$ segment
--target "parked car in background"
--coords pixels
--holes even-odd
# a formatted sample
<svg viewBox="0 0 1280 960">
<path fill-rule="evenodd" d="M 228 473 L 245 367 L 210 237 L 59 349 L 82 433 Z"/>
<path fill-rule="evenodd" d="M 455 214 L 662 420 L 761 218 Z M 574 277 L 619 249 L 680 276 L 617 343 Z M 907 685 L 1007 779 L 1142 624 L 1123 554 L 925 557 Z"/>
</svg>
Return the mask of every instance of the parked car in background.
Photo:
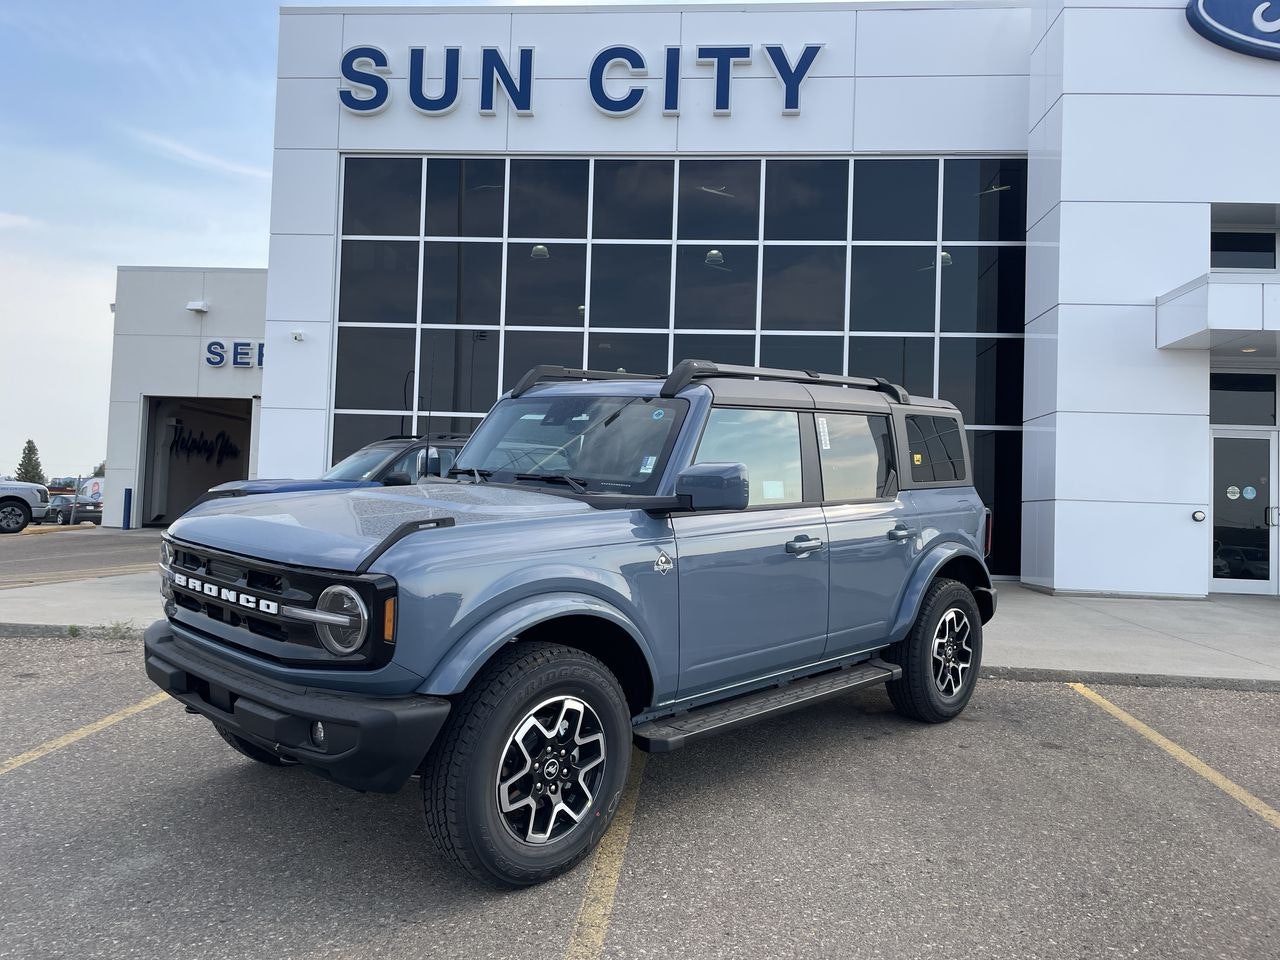
<svg viewBox="0 0 1280 960">
<path fill-rule="evenodd" d="M 378 486 L 411 485 L 425 477 L 446 475 L 469 437 L 456 434 L 440 434 L 427 437 L 394 436 L 369 444 L 346 457 L 319 478 L 307 479 L 264 479 L 232 481 L 213 487 L 198 502 L 224 497 Z"/>
<path fill-rule="evenodd" d="M 77 496 L 73 515 L 73 497 L 66 495 L 58 495 L 51 498 L 48 510 L 43 522 L 67 525 L 72 523 L 91 522 L 101 525 L 102 517 L 102 504 L 88 496 Z"/>
<path fill-rule="evenodd" d="M 45 485 L 10 480 L 0 482 L 0 534 L 20 533 L 30 522 L 43 520 L 48 509 L 49 499 L 49 491 Z"/>
</svg>

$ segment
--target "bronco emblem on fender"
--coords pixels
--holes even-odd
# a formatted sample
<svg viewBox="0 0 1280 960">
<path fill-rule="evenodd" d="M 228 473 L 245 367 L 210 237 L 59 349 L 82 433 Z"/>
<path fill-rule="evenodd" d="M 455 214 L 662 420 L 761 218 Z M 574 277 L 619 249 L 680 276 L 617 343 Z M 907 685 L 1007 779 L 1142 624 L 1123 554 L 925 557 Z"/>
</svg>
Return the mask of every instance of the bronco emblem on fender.
<svg viewBox="0 0 1280 960">
<path fill-rule="evenodd" d="M 660 553 L 654 564 L 654 571 L 664 576 L 673 569 L 674 561 L 664 551 L 660 551 Z"/>
</svg>

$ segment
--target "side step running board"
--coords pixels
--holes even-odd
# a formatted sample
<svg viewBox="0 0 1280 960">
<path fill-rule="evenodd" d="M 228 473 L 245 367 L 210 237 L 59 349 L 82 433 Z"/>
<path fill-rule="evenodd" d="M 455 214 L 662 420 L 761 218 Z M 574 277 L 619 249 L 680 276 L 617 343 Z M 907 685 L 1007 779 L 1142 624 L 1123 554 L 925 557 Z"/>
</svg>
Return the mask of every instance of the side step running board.
<svg viewBox="0 0 1280 960">
<path fill-rule="evenodd" d="M 875 658 L 832 672 L 794 681 L 782 686 L 770 688 L 666 718 L 645 722 L 632 728 L 636 747 L 648 752 L 664 752 L 673 750 L 701 737 L 726 731 L 768 717 L 788 712 L 849 691 L 898 679 L 903 674 L 900 666 Z"/>
</svg>

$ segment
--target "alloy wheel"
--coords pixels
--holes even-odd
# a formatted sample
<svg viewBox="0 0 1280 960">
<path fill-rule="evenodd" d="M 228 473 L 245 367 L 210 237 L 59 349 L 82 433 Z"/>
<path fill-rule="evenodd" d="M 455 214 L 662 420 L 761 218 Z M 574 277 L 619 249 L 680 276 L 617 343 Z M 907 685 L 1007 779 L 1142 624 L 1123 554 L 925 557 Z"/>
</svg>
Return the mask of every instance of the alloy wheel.
<svg viewBox="0 0 1280 960">
<path fill-rule="evenodd" d="M 0 507 L 0 529 L 11 531 L 19 530 L 23 525 L 23 514 L 21 508 L 12 504 L 8 504 Z"/>
<path fill-rule="evenodd" d="M 504 825 L 518 840 L 531 844 L 543 844 L 566 837 L 585 817 L 598 792 L 605 774 L 606 748 L 603 727 L 597 714 L 585 701 L 568 695 L 550 699 L 531 709 L 516 726 L 503 750 L 496 782 L 497 804 Z"/>
<path fill-rule="evenodd" d="M 972 631 L 968 617 L 963 610 L 952 606 L 943 615 L 934 634 L 931 655 L 932 675 L 936 689 L 945 698 L 952 698 L 958 695 L 963 688 L 973 662 Z"/>
</svg>

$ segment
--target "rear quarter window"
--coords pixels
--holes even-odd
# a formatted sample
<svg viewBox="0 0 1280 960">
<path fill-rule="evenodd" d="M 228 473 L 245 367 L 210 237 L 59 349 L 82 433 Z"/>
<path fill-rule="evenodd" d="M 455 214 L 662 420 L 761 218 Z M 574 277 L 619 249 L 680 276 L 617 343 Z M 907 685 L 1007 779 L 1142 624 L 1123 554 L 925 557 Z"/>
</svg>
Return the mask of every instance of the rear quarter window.
<svg viewBox="0 0 1280 960">
<path fill-rule="evenodd" d="M 966 481 L 965 440 L 959 421 L 950 417 L 915 415 L 907 415 L 906 420 L 909 464 L 913 481 L 919 483 Z"/>
</svg>

